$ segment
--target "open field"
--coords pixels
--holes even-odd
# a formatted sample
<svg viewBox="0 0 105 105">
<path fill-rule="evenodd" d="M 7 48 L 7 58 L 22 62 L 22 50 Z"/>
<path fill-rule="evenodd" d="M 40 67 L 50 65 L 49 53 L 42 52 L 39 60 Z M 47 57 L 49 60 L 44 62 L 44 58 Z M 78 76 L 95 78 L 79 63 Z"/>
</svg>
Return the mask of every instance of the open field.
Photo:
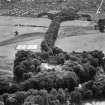
<svg viewBox="0 0 105 105">
<path fill-rule="evenodd" d="M 1 44 L 0 51 L 0 69 L 1 71 L 5 71 L 6 70 L 11 71 L 13 67 L 13 61 L 15 56 L 16 50 L 16 46 L 19 44 L 38 44 L 39 42 L 39 46 L 42 39 L 43 39 L 44 33 L 45 33 L 47 29 L 46 28 L 36 27 L 37 28 L 33 27 L 20 27 L 16 26 L 17 24 L 30 25 L 35 25 L 35 24 L 40 26 L 41 24 L 43 27 L 43 23 L 47 28 L 50 22 L 51 21 L 47 22 L 45 21 L 49 19 L 40 19 L 36 20 L 32 18 L 31 19 L 29 18 L 7 17 L 9 16 L 5 17 L 1 16 L 0 19 L 0 46 Z M 20 32 L 19 33 L 19 36 L 15 36 L 14 33 L 16 31 Z M 33 33 L 37 32 L 36 33 L 36 34 Z"/>
<path fill-rule="evenodd" d="M 72 105 L 69 103 L 75 102 L 79 104 L 79 101 L 83 105 L 105 105 L 105 99 L 102 99 L 105 93 L 105 67 L 104 65 L 105 61 L 104 57 L 105 51 L 105 33 L 100 33 L 99 30 L 94 30 L 94 26 L 98 20 L 105 17 L 105 9 L 104 7 L 105 3 L 104 1 L 102 7 L 98 16 L 96 14 L 97 9 L 100 3 L 100 0 L 56 0 L 45 0 L 41 3 L 42 0 L 36 1 L 32 0 L 29 2 L 23 2 L 17 0 L 15 3 L 10 2 L 6 3 L 0 5 L 1 10 L 0 11 L 0 105 L 7 105 L 16 103 L 16 105 L 19 104 L 19 105 L 27 102 L 33 105 L 34 103 L 39 105 L 46 104 L 44 105 L 57 104 L 61 103 L 65 105 Z M 54 18 L 55 21 L 50 24 L 51 20 L 47 19 L 45 15 L 43 18 L 37 18 L 37 13 L 48 12 L 53 13 L 53 11 L 61 11 L 61 15 L 65 14 L 69 7 L 79 10 L 78 14 L 88 14 L 92 17 L 92 22 L 84 21 L 87 19 L 80 18 L 80 20 L 66 21 L 61 23 L 61 26 L 59 30 L 58 37 L 56 32 L 60 22 L 59 17 L 62 21 L 62 16 L 58 15 L 58 18 Z M 27 49 L 32 48 L 32 45 L 36 46 L 33 52 L 40 52 L 40 45 L 43 39 L 51 48 L 50 43 L 55 42 L 53 41 L 57 38 L 55 45 L 59 48 L 63 49 L 65 52 L 62 51 L 56 51 L 56 48 L 52 49 L 54 54 L 49 55 L 42 53 L 38 55 L 31 52 L 26 52 L 22 51 L 15 57 L 15 55 L 19 49 L 23 47 Z M 48 66 L 50 66 L 49 59 L 51 56 L 53 59 L 52 55 L 58 60 L 54 59 L 57 63 L 58 68 L 50 69 L 44 67 L 40 68 L 43 63 L 47 62 Z M 56 94 L 53 94 L 52 95 L 53 91 L 48 91 L 53 88 L 55 88 Z M 81 52 L 82 53 L 76 53 L 74 52 L 69 54 L 64 53 L 73 51 Z M 42 88 L 46 89 L 49 93 L 46 95 Z M 7 95 L 2 95 L 3 93 L 7 93 L 10 92 L 8 96 Z M 78 102 L 75 101 L 75 99 L 72 99 L 73 94 Z M 67 15 L 68 13 L 72 16 L 70 11 L 67 11 Z M 93 52 L 83 52 L 81 51 L 91 51 Z M 52 96 L 54 95 L 54 100 L 52 100 Z M 51 101 L 49 96 L 51 93 Z M 21 90 L 24 92 L 21 95 Z M 84 100 L 86 96 L 88 99 Z M 50 50 L 46 51 L 50 53 Z M 14 92 L 20 92 L 19 94 Z M 23 100 L 25 102 L 19 102 Z M 100 50 L 98 51 L 93 51 L 94 50 Z M 67 98 L 70 94 L 69 99 Z M 68 90 L 70 92 L 68 95 Z M 26 45 L 30 45 L 30 47 Z M 73 90 L 74 93 L 71 92 Z M 39 101 L 38 103 L 35 101 Z M 63 88 L 60 90 L 58 89 Z M 28 97 L 24 96 L 27 95 Z M 35 91 L 38 90 L 38 92 Z M 35 96 L 35 98 L 32 97 Z"/>
<path fill-rule="evenodd" d="M 38 49 L 35 51 L 40 51 L 40 44 L 43 39 L 44 35 L 44 34 L 48 28 L 47 27 L 49 26 L 50 22 L 50 20 L 45 18 L 29 18 L 17 17 L 1 16 L 0 19 L 0 58 L 1 56 L 0 61 L 6 64 L 7 67 L 7 65 L 11 66 L 12 63 L 15 56 L 16 51 L 16 46 L 20 44 L 36 44 L 38 45 Z M 104 33 L 101 33 L 95 30 L 91 23 L 84 21 L 80 21 L 76 20 L 74 21 L 67 21 L 62 23 L 61 26 L 59 33 L 57 43 L 56 41 L 56 46 L 58 46 L 62 48 L 67 51 L 77 51 L 98 49 L 103 51 L 105 50 L 104 41 L 105 38 Z M 43 27 L 20 27 L 15 25 L 20 25 L 18 24 L 26 25 L 30 25 L 45 26 Z M 18 36 L 14 36 L 14 32 L 17 31 L 18 31 L 20 35 Z M 0 64 L 1 66 L 1 62 Z M 67 43 L 64 43 L 65 42 Z M 5 63 L 6 62 L 8 63 Z"/>
<path fill-rule="evenodd" d="M 19 45 L 25 44 L 23 45 L 33 44 L 38 45 L 38 48 L 35 50 L 33 51 L 40 51 L 40 44 L 43 39 L 44 35 L 44 34 L 47 30 L 50 23 L 50 20 L 49 20 L 45 18 L 35 18 L 11 17 L 7 17 L 1 16 L 0 19 L 0 76 L 7 77 L 12 77 L 13 63 L 15 57 L 15 53 L 17 52 L 16 48 L 18 44 Z M 74 21 L 67 21 L 62 23 L 60 29 L 58 36 L 58 38 L 55 45 L 61 48 L 66 51 L 70 52 L 75 51 L 91 51 L 95 49 L 104 51 L 105 53 L 105 33 L 101 33 L 97 30 L 94 30 L 94 25 L 91 23 L 86 21 L 82 21 L 76 20 Z M 28 26 L 27 25 L 43 26 L 45 27 L 25 27 Z M 19 34 L 18 36 L 14 36 L 14 32 L 18 30 Z M 26 26 L 22 27 L 18 26 L 19 24 L 26 25 Z M 97 104 L 93 102 L 93 105 L 101 105 L 101 104 Z M 103 105 L 103 102 L 102 104 Z"/>
</svg>

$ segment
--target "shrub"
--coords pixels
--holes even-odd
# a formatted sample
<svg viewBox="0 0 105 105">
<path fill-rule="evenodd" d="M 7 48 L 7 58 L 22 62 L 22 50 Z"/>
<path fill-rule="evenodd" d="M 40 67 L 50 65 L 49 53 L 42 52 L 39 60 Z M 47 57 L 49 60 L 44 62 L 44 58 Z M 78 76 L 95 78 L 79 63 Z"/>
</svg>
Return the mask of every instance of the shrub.
<svg viewBox="0 0 105 105">
<path fill-rule="evenodd" d="M 58 94 L 56 89 L 54 88 L 52 88 L 50 92 L 50 94 L 51 94 L 55 97 L 57 98 L 57 94 Z"/>
<path fill-rule="evenodd" d="M 99 98 L 104 96 L 104 94 L 105 90 L 104 92 L 105 86 L 105 75 L 104 74 L 100 74 L 102 75 L 98 76 L 98 79 L 97 77 L 93 83 L 92 90 L 93 88 L 94 95 L 95 97 L 99 97 Z"/>
<path fill-rule="evenodd" d="M 58 53 L 63 53 L 63 50 L 57 47 L 53 47 L 52 51 L 53 49 L 53 55 L 60 54 Z"/>
<path fill-rule="evenodd" d="M 19 65 L 15 65 L 14 67 L 14 71 L 12 72 L 14 72 L 14 76 L 17 82 L 18 81 L 23 81 L 24 79 L 24 73 L 26 73 L 31 72 L 36 73 L 40 71 L 37 71 L 37 67 L 41 64 L 41 61 L 37 59 L 29 59 L 31 58 L 21 61 Z"/>
<path fill-rule="evenodd" d="M 51 88 L 68 88 L 69 90 L 73 89 L 77 84 L 78 86 L 78 81 L 79 83 L 77 75 L 73 72 L 66 71 L 62 72 L 57 71 L 59 72 L 52 71 L 50 72 L 45 71 L 47 72 L 44 72 L 40 73 L 33 77 L 21 83 L 21 86 L 23 90 L 26 90 L 32 88 L 40 89 L 44 88 L 48 90 L 51 90 Z"/>
<path fill-rule="evenodd" d="M 23 80 L 26 80 L 32 77 L 33 73 L 31 72 L 27 72 L 29 73 L 24 73 L 23 76 Z"/>
<path fill-rule="evenodd" d="M 92 99 L 93 97 L 93 91 L 88 89 L 83 89 L 82 91 L 82 95 L 83 99 Z"/>
<path fill-rule="evenodd" d="M 64 104 L 66 101 L 66 95 L 64 90 L 60 88 L 58 91 L 57 99 L 58 99 L 61 104 Z"/>
<path fill-rule="evenodd" d="M 81 102 L 82 97 L 80 92 L 76 90 L 72 92 L 71 93 L 71 103 L 76 103 L 80 104 Z"/>
</svg>

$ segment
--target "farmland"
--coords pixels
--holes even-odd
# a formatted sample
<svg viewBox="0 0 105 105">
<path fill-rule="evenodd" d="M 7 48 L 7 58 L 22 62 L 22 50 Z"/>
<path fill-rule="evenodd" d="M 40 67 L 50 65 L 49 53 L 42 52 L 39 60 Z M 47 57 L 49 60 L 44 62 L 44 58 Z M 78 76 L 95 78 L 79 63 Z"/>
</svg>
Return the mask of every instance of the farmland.
<svg viewBox="0 0 105 105">
<path fill-rule="evenodd" d="M 31 44 L 38 45 L 38 48 L 33 52 L 40 52 L 40 45 L 45 36 L 49 26 L 51 22 L 51 20 L 44 18 L 17 17 L 1 16 L 0 23 L 0 67 L 1 74 L 0 75 L 8 75 L 12 78 L 14 74 L 13 75 L 13 70 L 14 60 L 16 56 L 15 55 L 17 51 L 16 48 L 18 45 L 27 44 L 25 45 Z M 89 52 L 88 51 L 98 50 L 103 52 L 104 54 L 105 49 L 105 45 L 104 47 L 105 41 L 105 33 L 101 33 L 97 30 L 94 30 L 94 24 L 90 22 L 78 20 L 75 20 L 71 21 L 61 22 L 59 33 L 58 31 L 58 37 L 56 41 L 55 46 L 59 47 L 60 48 L 64 50 L 62 51 L 69 52 L 76 51 L 78 52 L 87 51 L 86 54 L 86 58 L 88 58 L 88 53 L 91 57 L 92 56 L 95 54 L 97 55 L 99 53 L 99 55 L 98 57 L 96 56 L 94 57 L 97 62 L 96 58 L 97 59 L 102 59 L 101 56 L 101 52 Z M 58 73 L 57 71 L 58 75 L 56 74 L 52 72 L 48 73 L 48 75 L 45 71 L 45 76 L 44 74 L 40 74 L 33 78 L 38 78 L 42 76 L 42 79 L 47 78 L 46 75 L 47 75 L 49 76 L 48 81 L 51 79 L 49 78 L 56 79 L 52 77 L 57 75 L 57 78 L 59 78 L 59 71 Z M 72 73 L 66 70 L 64 74 L 62 74 L 63 72 L 60 73 L 62 78 L 68 83 L 65 78 L 65 75 L 69 72 L 70 75 L 70 78 L 68 76 L 68 80 L 75 77 L 75 73 L 73 71 L 73 76 L 71 75 Z M 26 90 L 30 87 L 27 87 L 27 84 L 29 82 L 29 85 L 31 80 L 30 81 L 26 82 L 26 84 L 23 83 L 22 85 Z M 14 31 L 18 31 L 19 33 L 18 37 L 17 35 L 16 37 Z M 50 87 L 46 87 L 43 83 L 38 85 L 45 86 L 45 88 L 49 88 Z M 79 78 L 74 78 L 77 80 L 75 80 L 71 82 L 76 82 L 78 79 Z M 96 63 L 95 65 L 100 67 L 100 65 L 95 62 Z M 58 90 L 57 93 L 58 95 L 61 90 Z M 78 56 L 81 57 L 82 57 L 82 55 L 78 55 L 79 53 L 77 53 Z M 25 63 L 28 63 L 27 62 L 27 58 L 24 59 L 26 59 Z M 24 64 L 24 62 L 21 61 L 20 63 Z M 76 54 L 75 52 L 73 56 L 76 56 Z M 84 67 L 84 65 L 80 64 L 80 65 Z M 18 54 L 16 59 L 17 59 L 19 55 Z M 93 67 L 94 64 L 90 65 Z M 88 66 L 91 67 L 89 65 L 85 65 L 88 67 Z M 94 70 L 92 67 L 91 69 L 94 71 Z M 33 59 L 32 57 L 30 60 L 31 63 L 31 59 Z M 84 60 L 82 63 L 85 62 Z M 18 62 L 14 62 L 17 63 L 18 65 Z M 59 84 L 55 84 L 58 85 L 59 87 Z M 68 86 L 70 85 L 65 84 Z M 28 53 L 27 51 L 26 55 Z M 90 58 L 89 61 L 91 61 Z M 41 63 L 39 62 L 38 62 L 39 64 Z M 5 73 L 6 71 L 7 73 L 7 74 Z M 80 77 L 79 77 L 80 79 L 82 78 Z M 35 81 L 34 81 L 35 83 L 37 82 Z M 23 86 L 26 85 L 26 87 Z"/>
</svg>

